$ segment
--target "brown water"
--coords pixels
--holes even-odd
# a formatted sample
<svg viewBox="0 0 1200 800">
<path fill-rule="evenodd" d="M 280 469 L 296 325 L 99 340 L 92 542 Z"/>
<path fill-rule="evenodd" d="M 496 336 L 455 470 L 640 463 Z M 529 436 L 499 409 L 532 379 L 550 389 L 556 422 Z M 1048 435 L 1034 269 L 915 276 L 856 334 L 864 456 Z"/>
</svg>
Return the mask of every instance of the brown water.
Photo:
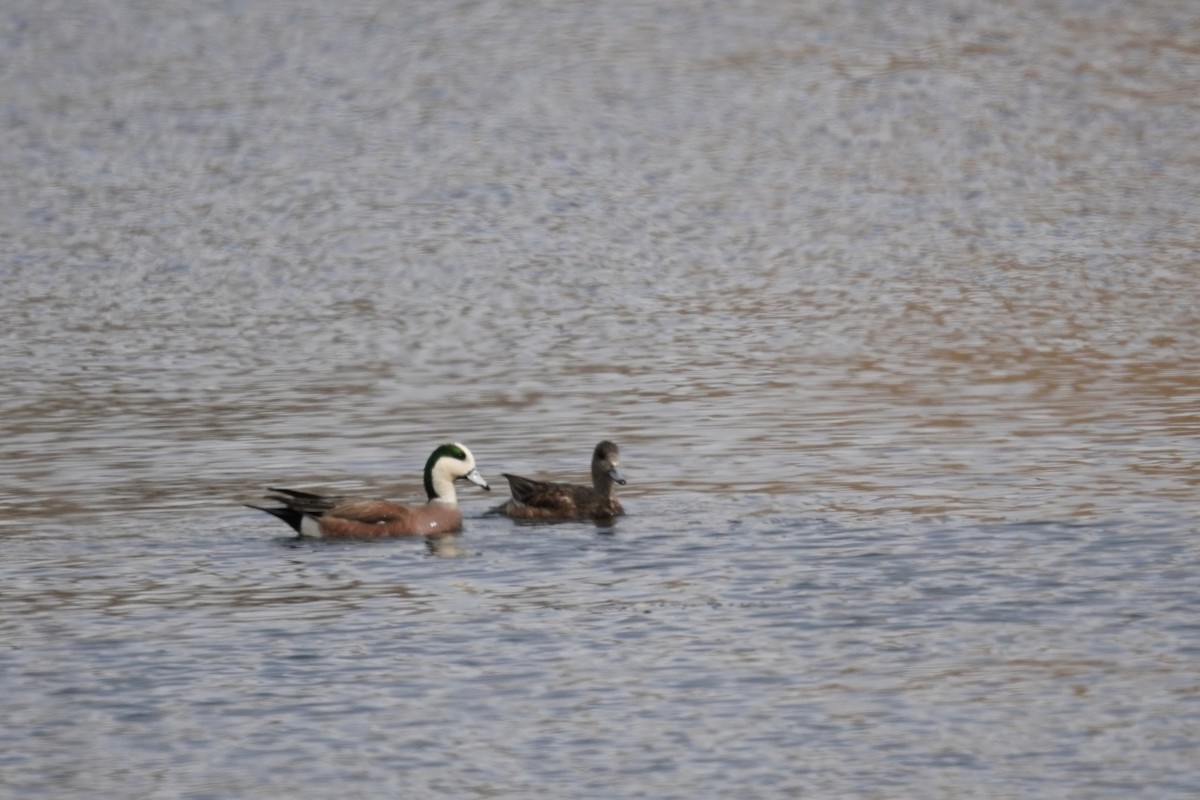
<svg viewBox="0 0 1200 800">
<path fill-rule="evenodd" d="M 1200 94 L 1200 8 L 1191 2 L 645 3 L 60 3 L 38 0 L 0 9 L 0 342 L 4 379 L 0 411 L 0 796 L 245 797 L 1193 797 L 1200 789 L 1200 576 Z M 442 440 L 466 441 L 498 490 L 501 471 L 584 479 L 590 447 L 606 436 L 621 443 L 629 514 L 615 526 L 528 527 L 481 515 L 498 497 L 464 490 L 467 531 L 451 543 L 297 544 L 276 520 L 238 506 L 272 483 L 419 497 L 424 457 Z"/>
</svg>

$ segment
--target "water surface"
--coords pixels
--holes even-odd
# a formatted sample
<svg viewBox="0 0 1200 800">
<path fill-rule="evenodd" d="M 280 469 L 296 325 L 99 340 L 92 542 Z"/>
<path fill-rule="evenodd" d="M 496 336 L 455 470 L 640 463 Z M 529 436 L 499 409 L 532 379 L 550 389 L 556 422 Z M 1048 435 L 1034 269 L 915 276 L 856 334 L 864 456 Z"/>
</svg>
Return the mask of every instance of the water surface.
<svg viewBox="0 0 1200 800">
<path fill-rule="evenodd" d="M 0 794 L 16 797 L 814 797 L 1192 797 L 1200 788 L 1196 503 L 1200 476 L 1200 100 L 1200 20 L 1192 4 L 920 2 L 893 9 L 867 3 L 611 4 L 466 3 L 423 8 L 365 3 L 88 3 L 12 2 L 0 15 L 0 255 L 4 390 L 0 395 Z M 238 505 L 279 484 L 419 499 L 424 458 L 446 440 L 466 441 L 497 491 L 462 490 L 467 531 L 448 542 L 297 543 L 276 520 Z M 602 437 L 621 443 L 628 515 L 615 525 L 518 526 L 482 513 L 504 496 L 500 471 L 583 480 L 591 447 Z"/>
</svg>

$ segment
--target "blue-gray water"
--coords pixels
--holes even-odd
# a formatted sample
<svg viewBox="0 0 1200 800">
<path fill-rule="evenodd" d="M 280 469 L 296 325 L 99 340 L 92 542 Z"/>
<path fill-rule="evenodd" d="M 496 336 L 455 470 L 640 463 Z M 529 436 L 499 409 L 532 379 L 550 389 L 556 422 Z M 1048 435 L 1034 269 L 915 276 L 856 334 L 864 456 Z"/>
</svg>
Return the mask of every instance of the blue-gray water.
<svg viewBox="0 0 1200 800">
<path fill-rule="evenodd" d="M 1200 8 L 1192 2 L 649 3 L 12 2 L 0 8 L 0 793 L 14 798 L 443 797 L 1192 798 L 1200 790 L 1200 121 Z M 300 543 L 275 519 L 241 506 L 271 484 L 421 498 L 420 467 L 435 444 L 466 441 L 496 491 L 461 490 L 467 530 L 444 542 Z M 614 525 L 523 526 L 481 514 L 504 496 L 501 471 L 584 480 L 591 446 L 606 436 L 621 443 L 628 515 Z"/>
</svg>

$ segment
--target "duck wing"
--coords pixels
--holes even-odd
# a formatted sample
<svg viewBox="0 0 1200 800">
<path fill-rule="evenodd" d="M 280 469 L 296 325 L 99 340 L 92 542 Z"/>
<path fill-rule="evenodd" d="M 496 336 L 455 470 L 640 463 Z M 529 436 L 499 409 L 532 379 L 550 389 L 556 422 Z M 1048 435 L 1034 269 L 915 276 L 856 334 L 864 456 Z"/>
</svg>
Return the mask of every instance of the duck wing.
<svg viewBox="0 0 1200 800">
<path fill-rule="evenodd" d="M 337 519 L 373 525 L 385 524 L 389 525 L 407 521 L 413 515 L 413 509 L 402 504 L 384 500 L 347 498 L 329 507 L 324 514 L 324 519 Z"/>
<path fill-rule="evenodd" d="M 342 496 L 327 496 L 296 490 L 272 487 L 268 487 L 269 494 L 266 498 L 272 501 L 283 503 L 288 509 L 302 513 L 318 516 L 350 498 Z"/>
<path fill-rule="evenodd" d="M 571 484 L 538 481 L 515 475 L 504 473 L 503 476 L 508 480 L 513 498 L 519 503 L 536 508 L 567 513 L 573 513 L 582 507 L 586 506 L 594 491 L 588 487 Z"/>
</svg>

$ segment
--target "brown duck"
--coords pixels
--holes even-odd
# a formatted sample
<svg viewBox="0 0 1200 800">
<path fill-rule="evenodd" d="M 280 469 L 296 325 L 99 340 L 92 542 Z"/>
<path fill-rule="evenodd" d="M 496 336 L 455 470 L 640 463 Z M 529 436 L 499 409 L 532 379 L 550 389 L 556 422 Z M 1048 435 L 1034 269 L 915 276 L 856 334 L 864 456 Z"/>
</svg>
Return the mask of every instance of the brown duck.
<svg viewBox="0 0 1200 800">
<path fill-rule="evenodd" d="M 472 453 L 462 443 L 440 445 L 428 458 L 424 472 L 424 481 L 428 502 L 423 505 L 411 506 L 386 500 L 349 497 L 332 497 L 296 490 L 269 488 L 268 499 L 283 505 L 272 507 L 249 506 L 278 517 L 289 524 L 301 537 L 365 538 L 418 535 L 433 536 L 461 531 L 462 516 L 458 506 L 454 482 L 464 478 L 487 490 L 491 489 L 477 470 Z"/>
<path fill-rule="evenodd" d="M 614 493 L 615 484 L 625 485 L 626 481 L 619 470 L 619 448 L 615 443 L 605 440 L 596 445 L 591 464 L 592 486 L 538 481 L 507 473 L 503 474 L 510 486 L 512 499 L 491 511 L 519 520 L 557 521 L 616 517 L 625 513 Z"/>
</svg>

